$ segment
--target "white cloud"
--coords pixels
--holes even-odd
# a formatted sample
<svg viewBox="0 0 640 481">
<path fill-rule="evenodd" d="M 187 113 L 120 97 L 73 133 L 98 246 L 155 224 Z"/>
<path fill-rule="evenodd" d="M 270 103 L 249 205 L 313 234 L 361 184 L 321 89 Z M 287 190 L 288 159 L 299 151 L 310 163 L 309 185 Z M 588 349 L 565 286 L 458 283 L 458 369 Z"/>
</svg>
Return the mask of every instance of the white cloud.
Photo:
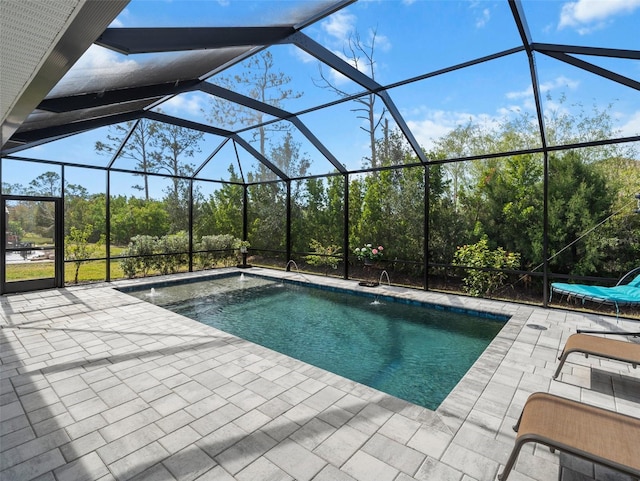
<svg viewBox="0 0 640 481">
<path fill-rule="evenodd" d="M 507 92 L 506 97 L 507 99 L 514 100 L 525 98 L 533 97 L 533 89 L 531 84 L 527 88 L 521 91 Z"/>
<path fill-rule="evenodd" d="M 577 0 L 577 1 L 566 3 L 562 6 L 558 28 L 561 29 L 567 27 L 574 28 L 581 34 L 586 34 L 598 29 L 604 28 L 612 17 L 625 14 L 632 13 L 635 9 L 640 8 L 640 0 Z"/>
<path fill-rule="evenodd" d="M 322 22 L 321 27 L 325 32 L 336 40 L 345 41 L 354 30 L 354 25 L 356 20 L 355 16 L 342 11 L 338 11 L 332 15 L 326 20 Z"/>
<path fill-rule="evenodd" d="M 109 26 L 111 28 L 121 28 L 126 26 L 126 22 L 130 17 L 130 11 L 127 7 L 120 12 L 120 13 L 111 23 Z"/>
<path fill-rule="evenodd" d="M 518 104 L 514 104 L 501 108 L 500 112 L 510 115 L 511 114 L 524 111 L 535 111 L 535 104 L 532 85 L 530 84 L 525 89 L 518 91 L 512 91 L 505 94 L 506 99 L 513 102 L 521 102 Z M 578 88 L 579 82 L 563 76 L 560 76 L 550 81 L 544 82 L 540 84 L 540 91 L 543 95 L 558 89 L 563 90 L 574 90 Z M 551 100 L 547 100 L 545 104 L 546 109 L 554 108 L 559 109 L 560 105 Z"/>
<path fill-rule="evenodd" d="M 303 63 L 307 63 L 316 62 L 317 60 L 316 58 L 309 54 L 305 51 L 299 48 L 293 46 L 292 45 L 290 50 L 292 55 L 299 61 Z"/>
<path fill-rule="evenodd" d="M 488 8 L 484 8 L 486 9 L 483 9 L 481 15 L 476 21 L 476 28 L 481 28 L 485 26 L 489 21 L 491 17 L 490 11 Z"/>
<path fill-rule="evenodd" d="M 160 105 L 160 109 L 164 112 L 170 115 L 196 115 L 200 116 L 202 109 L 206 107 L 203 97 L 190 93 L 185 93 L 173 97 Z"/>
<path fill-rule="evenodd" d="M 330 81 L 334 85 L 339 86 L 343 86 L 351 82 L 351 80 L 337 71 L 328 66 L 323 66 L 324 70 L 329 72 L 328 76 Z M 343 52 L 339 51 L 332 51 L 335 55 L 353 67 L 356 68 L 363 73 L 368 74 L 368 72 L 365 65 L 361 62 L 357 65 L 353 59 L 347 57 Z"/>
<path fill-rule="evenodd" d="M 563 76 L 561 76 L 551 81 L 540 83 L 540 92 L 544 93 L 560 88 L 565 87 L 571 90 L 576 90 L 579 85 L 579 81 L 573 80 Z"/>
<path fill-rule="evenodd" d="M 437 110 L 424 110 L 418 113 L 423 119 L 417 120 L 408 120 L 407 124 L 421 146 L 427 149 L 431 149 L 434 145 L 434 141 L 444 136 L 459 126 L 468 124 L 470 122 L 490 129 L 498 126 L 500 121 L 499 117 L 486 114 L 473 114 L 468 112 L 464 112 Z"/>
<path fill-rule="evenodd" d="M 544 82 L 539 85 L 542 94 L 561 88 L 567 88 L 570 90 L 576 90 L 579 85 L 579 81 L 573 80 L 564 76 L 560 76 L 550 81 Z M 521 91 L 513 91 L 505 93 L 505 97 L 510 100 L 529 99 L 533 102 L 533 89 L 531 84 Z"/>
<path fill-rule="evenodd" d="M 71 71 L 78 69 L 103 70 L 107 71 L 116 67 L 119 69 L 128 67 L 133 68 L 138 65 L 136 61 L 128 57 L 125 57 L 111 50 L 93 44 L 82 56 L 76 63 Z"/>
<path fill-rule="evenodd" d="M 129 73 L 139 68 L 139 64 L 134 60 L 130 58 L 126 58 L 108 49 L 98 46 L 94 44 L 88 49 L 50 93 L 51 96 L 66 93 L 66 85 L 71 85 L 77 87 L 76 83 L 80 82 L 84 83 L 89 82 L 93 83 L 97 80 L 98 85 L 102 79 L 107 84 L 111 83 L 115 79 L 121 79 Z"/>
<path fill-rule="evenodd" d="M 390 39 L 387 36 L 376 33 L 375 40 L 375 51 L 389 52 L 392 47 Z M 374 40 L 373 39 L 373 31 L 370 32 L 370 41 Z"/>
<path fill-rule="evenodd" d="M 636 111 L 636 112 L 629 116 L 629 119 L 621 127 L 621 134 L 624 136 L 631 136 L 640 135 L 640 111 Z"/>
</svg>

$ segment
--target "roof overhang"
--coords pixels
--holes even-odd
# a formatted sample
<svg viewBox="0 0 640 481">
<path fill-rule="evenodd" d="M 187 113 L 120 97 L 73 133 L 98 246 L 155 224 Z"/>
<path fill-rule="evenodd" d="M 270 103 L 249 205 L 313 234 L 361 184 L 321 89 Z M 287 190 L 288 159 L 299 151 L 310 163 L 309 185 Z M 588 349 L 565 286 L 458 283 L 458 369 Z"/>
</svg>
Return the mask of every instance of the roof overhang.
<svg viewBox="0 0 640 481">
<path fill-rule="evenodd" d="M 2 44 L 0 64 L 0 76 L 3 80 L 1 102 L 2 117 L 1 132 L 1 147 L 5 147 L 11 137 L 49 92 L 128 4 L 129 0 L 94 1 L 84 0 L 68 0 L 44 3 L 33 0 L 23 0 L 19 2 L 0 2 L 0 28 Z"/>
</svg>

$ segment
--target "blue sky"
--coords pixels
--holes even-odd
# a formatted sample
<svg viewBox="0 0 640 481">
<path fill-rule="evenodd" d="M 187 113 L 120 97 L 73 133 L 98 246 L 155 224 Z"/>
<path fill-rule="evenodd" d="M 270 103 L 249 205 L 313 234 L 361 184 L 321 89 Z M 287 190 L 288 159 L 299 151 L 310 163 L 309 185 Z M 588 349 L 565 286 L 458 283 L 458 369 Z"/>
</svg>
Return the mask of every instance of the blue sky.
<svg viewBox="0 0 640 481">
<path fill-rule="evenodd" d="M 519 46 L 520 41 L 506 0 L 363 0 L 356 3 L 305 29 L 304 33 L 343 58 L 347 39 L 356 34 L 369 46 L 374 38 L 375 80 L 385 85 Z M 526 55 L 519 54 L 388 91 L 421 145 L 430 148 L 434 140 L 461 124 L 473 121 L 490 126 L 521 112 L 533 112 L 533 96 Z M 640 0 L 522 0 L 523 7 L 534 42 L 640 50 Z M 133 0 L 114 22 L 113 27 L 262 25 L 313 3 L 309 1 L 231 0 Z M 640 135 L 640 93 L 537 53 L 536 62 L 546 111 L 570 112 L 581 104 L 585 110 L 611 108 L 614 127 L 622 135 Z M 301 118 L 338 159 L 351 168 L 359 167 L 367 150 L 367 137 L 353 111 L 355 105 L 350 103 Z M 277 67 L 291 77 L 291 88 L 302 94 L 301 98 L 285 102 L 282 107 L 293 112 L 337 98 L 330 91 L 313 86 L 320 76 L 318 62 L 292 45 L 271 47 Z M 93 143 L 106 131 L 100 130 L 44 145 L 18 155 L 103 165 L 106 159 L 93 153 Z M 124 56 L 93 46 L 78 63 L 77 68 L 107 72 L 129 66 L 134 69 L 142 59 Z M 203 94 L 191 93 L 176 97 L 161 107 L 166 113 L 204 122 L 208 101 Z M 586 60 L 640 81 L 640 61 L 581 57 Z M 332 167 L 300 136 L 295 138 L 314 159 L 313 173 L 329 172 Z M 337 86 L 349 92 L 359 92 L 360 88 L 324 67 L 323 72 Z M 221 140 L 209 136 L 194 164 L 199 164 Z M 78 173 L 79 179 L 89 184 L 96 182 Z M 10 173 L 5 170 L 4 182 L 14 182 Z M 220 163 L 220 177 L 228 164 Z M 240 70 L 238 65 L 229 70 L 229 74 Z M 100 180 L 95 189 L 102 189 L 104 184 Z"/>
</svg>

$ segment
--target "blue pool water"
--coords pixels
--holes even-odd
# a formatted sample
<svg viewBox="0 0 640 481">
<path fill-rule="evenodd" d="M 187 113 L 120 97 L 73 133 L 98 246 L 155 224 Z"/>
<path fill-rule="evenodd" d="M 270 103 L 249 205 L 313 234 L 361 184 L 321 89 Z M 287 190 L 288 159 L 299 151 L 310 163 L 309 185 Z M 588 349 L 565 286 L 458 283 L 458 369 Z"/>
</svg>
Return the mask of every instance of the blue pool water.
<svg viewBox="0 0 640 481">
<path fill-rule="evenodd" d="M 374 298 L 285 283 L 252 276 L 212 279 L 210 281 L 162 287 L 131 293 L 173 311 L 224 331 L 416 404 L 435 410 L 479 356 L 503 326 L 503 321 L 384 300 L 378 302 Z"/>
</svg>

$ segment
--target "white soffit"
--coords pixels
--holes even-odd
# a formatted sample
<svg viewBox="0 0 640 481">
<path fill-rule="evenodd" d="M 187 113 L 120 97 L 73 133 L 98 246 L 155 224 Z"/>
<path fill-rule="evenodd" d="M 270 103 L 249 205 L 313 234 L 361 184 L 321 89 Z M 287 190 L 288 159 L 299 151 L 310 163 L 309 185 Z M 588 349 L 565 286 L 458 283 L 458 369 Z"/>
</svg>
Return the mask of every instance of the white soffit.
<svg viewBox="0 0 640 481">
<path fill-rule="evenodd" d="M 44 2 L 39 0 L 0 0 L 0 110 L 2 114 L 2 147 L 26 118 L 79 58 L 102 33 L 130 0 L 61 0 Z"/>
</svg>

